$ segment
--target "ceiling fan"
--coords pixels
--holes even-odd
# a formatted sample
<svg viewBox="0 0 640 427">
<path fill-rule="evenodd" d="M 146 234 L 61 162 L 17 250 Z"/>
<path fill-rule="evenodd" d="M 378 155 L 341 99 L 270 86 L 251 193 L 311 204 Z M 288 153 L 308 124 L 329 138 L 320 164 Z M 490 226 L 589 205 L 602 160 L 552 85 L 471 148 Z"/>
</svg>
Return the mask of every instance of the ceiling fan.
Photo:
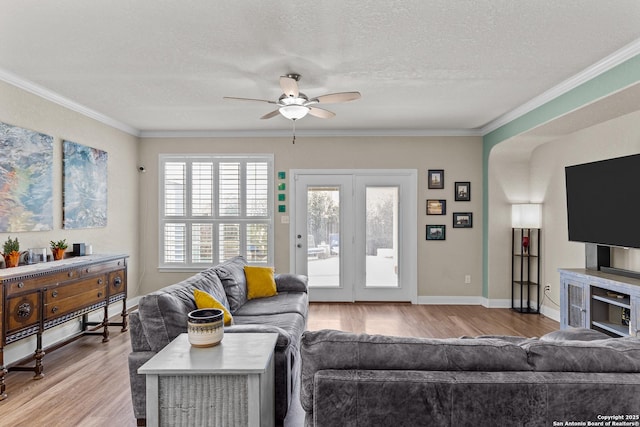
<svg viewBox="0 0 640 427">
<path fill-rule="evenodd" d="M 334 117 L 335 113 L 315 105 L 320 104 L 343 103 L 361 98 L 361 94 L 357 91 L 351 92 L 344 92 L 328 94 L 312 98 L 308 98 L 305 94 L 300 92 L 298 85 L 301 75 L 293 73 L 280 77 L 280 86 L 283 92 L 277 101 L 250 98 L 228 97 L 224 97 L 224 99 L 245 101 L 252 101 L 263 102 L 277 105 L 276 109 L 262 116 L 261 119 L 269 119 L 280 114 L 286 118 L 295 122 L 309 114 L 316 117 L 325 119 Z"/>
</svg>

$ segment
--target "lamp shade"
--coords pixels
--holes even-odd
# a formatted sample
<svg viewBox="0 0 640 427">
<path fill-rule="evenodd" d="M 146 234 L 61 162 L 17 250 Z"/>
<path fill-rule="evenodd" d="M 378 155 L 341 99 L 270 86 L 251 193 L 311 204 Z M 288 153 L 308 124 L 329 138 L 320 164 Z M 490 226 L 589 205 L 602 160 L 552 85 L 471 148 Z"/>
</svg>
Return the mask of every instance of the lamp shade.
<svg viewBox="0 0 640 427">
<path fill-rule="evenodd" d="M 286 105 L 279 108 L 281 114 L 288 119 L 292 120 L 296 120 L 305 117 L 309 111 L 308 107 L 300 105 Z"/>
<path fill-rule="evenodd" d="M 514 204 L 512 207 L 512 228 L 541 228 L 542 212 L 541 213 L 542 205 L 540 204 Z"/>
</svg>

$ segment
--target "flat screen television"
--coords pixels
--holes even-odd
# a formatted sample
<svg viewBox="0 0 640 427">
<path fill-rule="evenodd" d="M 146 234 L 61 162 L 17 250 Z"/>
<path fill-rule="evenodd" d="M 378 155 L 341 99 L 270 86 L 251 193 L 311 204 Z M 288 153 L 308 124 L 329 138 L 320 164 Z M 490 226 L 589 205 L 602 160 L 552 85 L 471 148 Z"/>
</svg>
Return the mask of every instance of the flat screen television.
<svg viewBox="0 0 640 427">
<path fill-rule="evenodd" d="M 640 154 L 565 167 L 568 225 L 568 235 L 570 241 L 621 247 L 640 248 Z"/>
</svg>

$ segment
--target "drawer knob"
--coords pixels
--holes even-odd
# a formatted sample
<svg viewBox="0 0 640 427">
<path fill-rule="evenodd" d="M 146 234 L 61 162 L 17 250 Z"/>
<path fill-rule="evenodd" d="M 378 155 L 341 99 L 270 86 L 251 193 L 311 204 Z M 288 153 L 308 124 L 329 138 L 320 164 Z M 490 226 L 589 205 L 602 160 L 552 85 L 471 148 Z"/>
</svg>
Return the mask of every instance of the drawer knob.
<svg viewBox="0 0 640 427">
<path fill-rule="evenodd" d="M 101 278 L 99 278 L 97 282 L 100 286 L 101 285 L 103 284 L 103 279 Z"/>
<path fill-rule="evenodd" d="M 20 318 L 28 318 L 31 314 L 32 308 L 30 303 L 25 302 L 25 303 L 20 304 L 17 309 L 17 316 Z"/>
<path fill-rule="evenodd" d="M 55 313 L 59 310 L 58 306 L 54 306 L 51 311 L 53 312 L 51 313 Z"/>
<path fill-rule="evenodd" d="M 52 295 L 53 298 L 56 298 L 58 295 L 58 291 L 56 290 L 54 290 L 51 295 Z"/>
<path fill-rule="evenodd" d="M 86 273 L 89 273 L 90 271 L 89 267 L 88 269 L 87 267 L 85 270 Z"/>
<path fill-rule="evenodd" d="M 97 297 L 98 295 L 98 299 L 99 298 L 103 297 L 103 292 L 98 292 Z"/>
<path fill-rule="evenodd" d="M 23 288 L 24 286 L 24 282 L 19 282 L 17 286 L 19 287 L 17 288 Z"/>
<path fill-rule="evenodd" d="M 121 286 L 122 282 L 122 278 L 118 276 L 114 280 L 114 287 L 118 288 L 119 287 Z"/>
<path fill-rule="evenodd" d="M 73 273 L 74 272 L 70 271 L 67 273 L 68 277 L 72 277 L 73 275 Z"/>
</svg>

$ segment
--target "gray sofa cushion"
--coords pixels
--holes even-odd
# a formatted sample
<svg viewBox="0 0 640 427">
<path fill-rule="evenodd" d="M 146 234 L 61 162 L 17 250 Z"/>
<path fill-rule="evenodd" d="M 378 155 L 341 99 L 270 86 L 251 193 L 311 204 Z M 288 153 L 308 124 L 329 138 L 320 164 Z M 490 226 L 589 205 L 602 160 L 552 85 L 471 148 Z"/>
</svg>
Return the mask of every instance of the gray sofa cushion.
<svg viewBox="0 0 640 427">
<path fill-rule="evenodd" d="M 249 300 L 235 311 L 234 316 L 253 316 L 288 313 L 297 313 L 306 318 L 308 310 L 308 295 L 305 293 L 280 293 L 272 297 L 260 298 Z"/>
<path fill-rule="evenodd" d="M 241 256 L 237 256 L 212 268 L 221 280 L 228 302 L 231 313 L 234 314 L 237 309 L 247 302 L 247 289 L 244 268 L 247 264 L 246 260 Z"/>
<path fill-rule="evenodd" d="M 360 334 L 329 330 L 313 331 L 303 333 L 301 350 L 302 360 L 302 374 L 301 401 L 304 408 L 310 411 L 313 400 L 313 377 L 317 371 L 325 369 L 417 370 L 450 371 L 532 371 L 527 361 L 527 355 L 523 348 L 503 340 L 489 338 L 480 340 L 415 338 Z"/>
<path fill-rule="evenodd" d="M 287 292 L 302 292 L 307 293 L 308 281 L 308 276 L 289 273 L 284 273 L 280 274 L 276 274 L 274 278 L 276 283 L 277 293 Z"/>
<path fill-rule="evenodd" d="M 284 345 L 283 338 L 287 340 L 286 345 L 291 345 L 297 350 L 299 347 L 299 338 L 302 334 L 306 326 L 305 319 L 299 313 L 281 313 L 281 314 L 250 316 L 234 316 L 235 325 L 239 326 L 246 325 L 267 325 L 279 328 L 282 332 L 279 337 L 277 345 Z"/>
<path fill-rule="evenodd" d="M 159 351 L 181 333 L 185 333 L 187 329 L 188 313 L 196 309 L 193 292 L 195 288 L 209 293 L 227 307 L 229 303 L 226 298 L 222 284 L 212 268 L 195 275 L 183 281 L 146 295 L 141 298 L 138 305 L 140 320 L 149 345 L 153 351 Z"/>
<path fill-rule="evenodd" d="M 536 371 L 561 372 L 592 372 L 607 373 L 620 372 L 635 373 L 640 372 L 640 338 L 612 338 L 603 340 L 587 341 L 570 340 L 566 341 L 533 341 L 520 346 L 527 351 L 529 362 Z"/>
</svg>

